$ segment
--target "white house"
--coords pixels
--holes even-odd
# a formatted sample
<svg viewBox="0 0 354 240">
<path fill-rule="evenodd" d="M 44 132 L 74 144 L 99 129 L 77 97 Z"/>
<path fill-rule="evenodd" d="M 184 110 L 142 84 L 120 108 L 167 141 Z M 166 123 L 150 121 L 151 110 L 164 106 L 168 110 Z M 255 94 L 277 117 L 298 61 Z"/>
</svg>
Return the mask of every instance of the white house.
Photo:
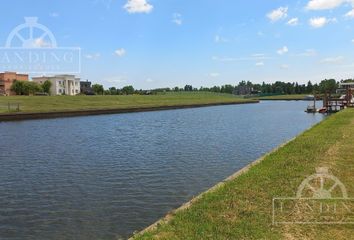
<svg viewBox="0 0 354 240">
<path fill-rule="evenodd" d="M 349 82 L 345 83 L 339 83 L 339 89 L 336 90 L 337 94 L 346 94 L 347 92 L 347 90 L 351 89 L 353 92 L 354 88 L 354 82 Z"/>
<path fill-rule="evenodd" d="M 51 95 L 76 95 L 80 93 L 80 78 L 76 78 L 75 75 L 54 75 L 56 76 L 51 76 L 33 77 L 32 80 L 37 83 L 42 84 L 46 81 L 48 80 L 52 83 L 51 90 Z"/>
</svg>

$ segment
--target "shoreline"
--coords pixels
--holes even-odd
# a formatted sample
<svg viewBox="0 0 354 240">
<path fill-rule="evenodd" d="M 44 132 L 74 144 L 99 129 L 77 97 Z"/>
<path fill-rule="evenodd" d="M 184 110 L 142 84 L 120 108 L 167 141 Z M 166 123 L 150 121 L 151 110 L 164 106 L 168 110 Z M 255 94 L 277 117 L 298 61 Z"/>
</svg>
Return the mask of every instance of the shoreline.
<svg viewBox="0 0 354 240">
<path fill-rule="evenodd" d="M 217 190 L 222 187 L 229 182 L 237 178 L 246 173 L 253 167 L 259 164 L 264 160 L 271 154 L 274 153 L 286 145 L 295 140 L 299 136 L 297 136 L 283 143 L 261 156 L 261 157 L 250 163 L 222 181 L 216 184 L 207 190 L 194 197 L 190 200 L 179 207 L 166 214 L 166 215 L 147 227 L 128 238 L 128 240 L 133 240 L 137 237 L 149 232 L 155 230 L 159 225 L 169 223 L 177 212 L 183 211 L 187 209 L 200 199 L 206 194 L 211 193 Z M 303 131 L 305 132 L 312 128 L 313 126 Z"/>
<path fill-rule="evenodd" d="M 304 101 L 311 102 L 315 101 L 313 99 L 309 99 L 297 98 L 296 97 L 292 98 L 279 98 L 273 97 L 275 98 L 254 98 L 254 99 L 262 101 Z M 316 101 L 321 101 L 324 99 L 322 98 L 316 98 Z"/>
<path fill-rule="evenodd" d="M 41 112 L 31 112 L 9 113 L 4 113 L 0 114 L 0 122 L 18 121 L 27 120 L 45 119 L 62 118 L 72 117 L 89 116 L 101 115 L 120 114 L 128 113 L 145 112 L 172 110 L 182 109 L 197 108 L 215 106 L 233 105 L 248 104 L 253 104 L 260 103 L 260 100 L 248 100 L 250 101 L 236 102 L 224 102 L 216 103 L 194 104 L 172 105 L 149 107 L 123 108 L 113 109 L 101 109 L 65 111 Z"/>
</svg>

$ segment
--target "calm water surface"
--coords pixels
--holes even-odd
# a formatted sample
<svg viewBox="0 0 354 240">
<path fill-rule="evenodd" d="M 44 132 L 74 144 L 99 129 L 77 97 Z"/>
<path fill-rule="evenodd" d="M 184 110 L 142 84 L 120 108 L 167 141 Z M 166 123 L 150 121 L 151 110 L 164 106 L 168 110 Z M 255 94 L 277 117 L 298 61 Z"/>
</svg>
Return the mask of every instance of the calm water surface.
<svg viewBox="0 0 354 240">
<path fill-rule="evenodd" d="M 19 240 L 34 239 L 38 240 L 61 239 L 109 239 L 126 238 L 134 232 L 147 226 L 199 193 L 209 188 L 280 144 L 292 138 L 311 126 L 322 120 L 323 116 L 303 113 L 309 103 L 301 101 L 296 102 L 270 101 L 257 104 L 209 107 L 205 108 L 113 115 L 96 116 L 61 119 L 0 123 L 0 239 Z"/>
</svg>

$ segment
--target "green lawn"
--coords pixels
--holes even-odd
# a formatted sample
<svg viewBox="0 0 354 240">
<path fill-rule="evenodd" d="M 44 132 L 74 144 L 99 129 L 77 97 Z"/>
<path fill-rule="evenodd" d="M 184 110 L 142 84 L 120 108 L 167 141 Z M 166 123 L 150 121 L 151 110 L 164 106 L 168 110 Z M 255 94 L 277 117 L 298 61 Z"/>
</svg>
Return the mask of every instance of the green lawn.
<svg viewBox="0 0 354 240">
<path fill-rule="evenodd" d="M 141 235 L 136 235 L 134 239 L 278 239 L 353 239 L 354 233 L 354 225 L 272 225 L 272 197 L 295 197 L 298 187 L 304 179 L 315 173 L 317 167 L 328 167 L 331 173 L 340 179 L 347 189 L 349 197 L 354 197 L 354 109 L 347 109 L 332 116 L 302 134 L 294 140 L 272 153 L 266 156 L 262 162 L 255 166 L 251 167 L 249 171 L 234 179 L 229 181 L 212 191 L 205 193 L 199 198 L 186 210 L 180 210 L 167 216 L 170 221 L 160 223 L 158 227 Z"/>
<path fill-rule="evenodd" d="M 0 113 L 4 113 L 8 112 L 8 103 L 14 104 L 19 102 L 20 106 L 21 112 L 47 112 L 73 110 L 104 109 L 120 109 L 146 107 L 171 106 L 199 104 L 224 103 L 234 103 L 250 101 L 251 100 L 242 99 L 230 94 L 219 94 L 211 93 L 196 92 L 192 93 L 170 93 L 144 96 L 140 95 L 118 96 L 22 96 L 0 97 Z"/>
</svg>

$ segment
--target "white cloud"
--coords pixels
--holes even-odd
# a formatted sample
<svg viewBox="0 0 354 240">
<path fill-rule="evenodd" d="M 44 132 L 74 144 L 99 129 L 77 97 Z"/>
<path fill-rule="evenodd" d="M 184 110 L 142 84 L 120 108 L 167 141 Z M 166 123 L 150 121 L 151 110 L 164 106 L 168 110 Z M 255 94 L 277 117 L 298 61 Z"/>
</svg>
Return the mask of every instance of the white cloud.
<svg viewBox="0 0 354 240">
<path fill-rule="evenodd" d="M 105 78 L 104 77 L 104 81 L 110 83 L 125 83 L 127 82 L 127 78 L 124 76 L 113 76 Z"/>
<path fill-rule="evenodd" d="M 273 12 L 268 13 L 267 16 L 271 21 L 271 22 L 275 22 L 279 20 L 283 19 L 287 17 L 288 7 L 281 7 L 277 9 L 272 11 Z"/>
<path fill-rule="evenodd" d="M 85 55 L 85 58 L 95 60 L 99 58 L 100 58 L 101 54 L 100 56 L 100 53 L 97 53 L 93 54 L 89 54 Z"/>
<path fill-rule="evenodd" d="M 351 41 L 354 45 L 354 39 L 353 39 Z"/>
<path fill-rule="evenodd" d="M 264 62 L 257 62 L 255 65 L 255 66 L 260 67 L 265 65 Z"/>
<path fill-rule="evenodd" d="M 215 73 L 211 73 L 210 72 L 209 77 L 214 78 L 218 78 L 220 75 L 220 73 L 214 72 Z"/>
<path fill-rule="evenodd" d="M 301 53 L 300 53 L 294 56 L 305 57 L 312 57 L 317 55 L 317 54 L 316 50 L 312 49 L 307 49 L 305 52 Z"/>
<path fill-rule="evenodd" d="M 280 65 L 280 68 L 283 69 L 288 69 L 289 67 L 289 65 L 285 64 Z"/>
<path fill-rule="evenodd" d="M 229 62 L 238 61 L 238 60 L 237 58 L 229 57 L 222 57 L 214 56 L 213 55 L 212 60 L 216 61 L 225 62 Z"/>
<path fill-rule="evenodd" d="M 151 83 L 155 81 L 151 78 L 147 78 L 146 81 L 147 83 Z"/>
<path fill-rule="evenodd" d="M 226 62 L 246 61 L 259 61 L 268 59 L 272 59 L 271 58 L 266 56 L 263 54 L 254 54 L 249 57 L 242 57 L 238 58 L 232 57 L 223 57 L 213 56 L 212 59 L 213 61 Z"/>
<path fill-rule="evenodd" d="M 339 57 L 332 57 L 326 58 L 321 60 L 321 63 L 335 63 L 333 64 L 341 62 L 344 58 L 341 56 L 337 56 Z"/>
<path fill-rule="evenodd" d="M 265 57 L 265 54 L 263 53 L 254 53 L 256 54 L 252 54 L 251 56 L 257 58 L 261 58 Z"/>
<path fill-rule="evenodd" d="M 306 9 L 311 10 L 321 10 L 334 9 L 334 8 L 338 7 L 344 3 L 352 1 L 350 0 L 310 0 L 307 5 L 306 8 Z"/>
<path fill-rule="evenodd" d="M 125 56 L 126 54 L 126 50 L 123 48 L 119 48 L 121 49 L 117 49 L 114 53 L 116 56 L 121 57 Z"/>
<path fill-rule="evenodd" d="M 287 46 L 284 46 L 284 47 L 278 50 L 277 51 L 278 54 L 281 55 L 285 54 L 289 52 L 289 48 L 288 50 Z"/>
<path fill-rule="evenodd" d="M 299 22 L 299 19 L 297 18 L 294 18 L 290 19 L 287 23 L 287 25 L 293 26 L 297 26 Z"/>
<path fill-rule="evenodd" d="M 319 28 L 323 27 L 327 24 L 333 22 L 337 22 L 337 19 L 335 18 L 328 19 L 325 17 L 317 17 L 315 18 L 311 18 L 309 21 L 310 26 L 312 26 L 314 28 Z"/>
<path fill-rule="evenodd" d="M 224 43 L 229 42 L 229 39 L 223 37 L 219 35 L 215 35 L 214 40 L 216 43 Z"/>
<path fill-rule="evenodd" d="M 153 5 L 149 4 L 147 0 L 128 0 L 128 1 L 124 6 L 124 8 L 127 12 L 132 13 L 150 13 L 153 9 Z"/>
<path fill-rule="evenodd" d="M 183 21 L 182 19 L 182 15 L 178 13 L 174 13 L 173 15 L 173 19 L 172 21 L 177 25 L 182 25 Z"/>
<path fill-rule="evenodd" d="M 353 18 L 354 18 L 354 9 L 353 9 L 344 15 L 346 16 L 344 17 Z"/>
</svg>

